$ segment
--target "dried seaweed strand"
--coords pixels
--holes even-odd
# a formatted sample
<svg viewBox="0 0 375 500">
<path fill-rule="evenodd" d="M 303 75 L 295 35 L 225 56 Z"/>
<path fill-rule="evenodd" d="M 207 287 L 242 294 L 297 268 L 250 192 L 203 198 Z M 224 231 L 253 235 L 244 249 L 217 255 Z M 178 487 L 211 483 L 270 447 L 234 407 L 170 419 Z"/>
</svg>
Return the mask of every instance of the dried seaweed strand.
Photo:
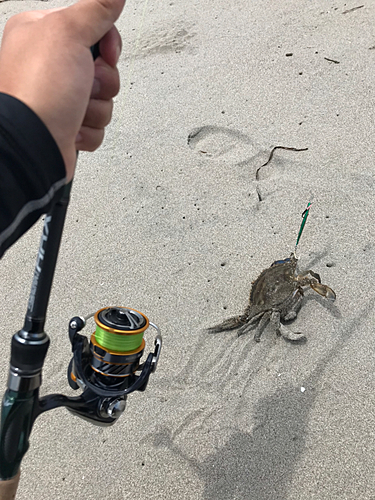
<svg viewBox="0 0 375 500">
<path fill-rule="evenodd" d="M 342 14 L 346 14 L 354 11 L 364 7 L 364 5 L 361 5 L 356 7 L 343 11 Z"/>
<path fill-rule="evenodd" d="M 340 64 L 340 62 L 336 60 L 331 59 L 326 57 L 323 58 L 328 61 L 336 64 Z"/>
<path fill-rule="evenodd" d="M 271 151 L 268 159 L 267 162 L 260 166 L 256 171 L 256 180 L 259 181 L 259 173 L 261 169 L 262 168 L 267 165 L 269 164 L 273 157 L 275 150 L 279 149 L 291 151 L 295 151 L 299 152 L 300 151 L 305 151 L 309 149 L 307 148 L 303 148 L 301 149 L 289 147 L 279 146 L 275 146 Z"/>
<path fill-rule="evenodd" d="M 293 151 L 305 151 L 309 149 L 307 148 L 303 148 L 301 149 L 288 147 L 280 146 L 275 146 L 271 151 L 268 159 L 267 162 L 260 166 L 256 171 L 256 181 L 259 181 L 259 173 L 261 169 L 265 166 L 269 164 L 273 157 L 273 155 L 276 149 L 279 149 Z M 257 184 L 256 189 L 256 190 L 258 197 L 259 202 L 260 202 L 264 199 L 263 198 L 260 192 L 259 186 Z"/>
</svg>

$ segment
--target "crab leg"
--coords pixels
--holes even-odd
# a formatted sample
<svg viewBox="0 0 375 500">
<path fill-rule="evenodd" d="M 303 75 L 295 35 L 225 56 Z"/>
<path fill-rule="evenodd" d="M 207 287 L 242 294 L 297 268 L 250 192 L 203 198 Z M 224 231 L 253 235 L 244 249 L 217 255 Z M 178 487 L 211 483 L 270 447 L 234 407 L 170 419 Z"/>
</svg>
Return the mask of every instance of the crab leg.
<svg viewBox="0 0 375 500">
<path fill-rule="evenodd" d="M 298 287 L 294 292 L 292 296 L 292 300 L 288 303 L 288 310 L 286 314 L 281 318 L 285 321 L 289 321 L 294 319 L 297 317 L 297 313 L 301 306 L 301 302 L 303 297 L 303 291 L 302 287 Z"/>
<path fill-rule="evenodd" d="M 306 339 L 305 335 L 300 332 L 294 332 L 281 323 L 280 324 L 279 329 L 279 333 L 286 339 L 292 341 L 299 341 L 303 339 L 304 340 Z"/>
<path fill-rule="evenodd" d="M 238 337 L 247 333 L 252 329 L 253 325 L 264 313 L 262 312 L 254 316 L 244 325 L 239 329 L 237 335 Z"/>
<path fill-rule="evenodd" d="M 307 338 L 301 333 L 297 333 L 293 332 L 288 328 L 280 322 L 280 312 L 278 311 L 273 311 L 271 317 L 271 322 L 273 323 L 275 327 L 277 332 L 287 340 L 296 341 Z"/>
<path fill-rule="evenodd" d="M 271 316 L 271 312 L 269 311 L 265 313 L 261 319 L 259 324 L 256 329 L 256 331 L 254 335 L 254 339 L 256 342 L 260 342 L 260 339 L 266 325 L 270 320 Z"/>
<path fill-rule="evenodd" d="M 308 276 L 310 275 L 318 281 L 318 283 L 321 283 L 321 279 L 319 274 L 314 272 L 311 270 L 307 270 L 295 277 L 296 281 L 298 281 L 301 285 L 302 286 L 309 284 L 310 284 L 311 281 L 314 281 Z"/>
</svg>

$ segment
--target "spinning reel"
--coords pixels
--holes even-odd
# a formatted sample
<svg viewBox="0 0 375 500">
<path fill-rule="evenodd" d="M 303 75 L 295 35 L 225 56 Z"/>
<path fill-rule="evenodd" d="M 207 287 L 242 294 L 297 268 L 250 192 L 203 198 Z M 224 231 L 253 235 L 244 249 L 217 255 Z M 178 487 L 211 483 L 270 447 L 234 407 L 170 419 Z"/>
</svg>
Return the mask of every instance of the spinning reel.
<svg viewBox="0 0 375 500">
<path fill-rule="evenodd" d="M 68 368 L 68 381 L 71 388 L 75 390 L 79 389 L 83 390 L 81 403 L 77 404 L 77 399 L 68 398 L 64 401 L 64 405 L 75 414 L 98 425 L 112 425 L 125 409 L 127 395 L 137 390 L 143 392 L 146 388 L 150 374 L 156 370 L 162 344 L 159 328 L 148 320 L 146 316 L 138 311 L 123 307 L 108 307 L 100 310 L 86 318 L 76 317 L 72 318 L 69 324 L 69 335 L 72 346 L 73 355 Z M 144 333 L 150 325 L 157 331 L 154 353 L 150 353 L 144 363 L 140 363 L 145 347 Z M 89 343 L 86 337 L 77 333 L 84 328 L 87 320 L 94 315 L 96 330 L 92 334 Z M 54 401 L 54 396 L 49 396 L 46 402 L 47 407 Z"/>
</svg>

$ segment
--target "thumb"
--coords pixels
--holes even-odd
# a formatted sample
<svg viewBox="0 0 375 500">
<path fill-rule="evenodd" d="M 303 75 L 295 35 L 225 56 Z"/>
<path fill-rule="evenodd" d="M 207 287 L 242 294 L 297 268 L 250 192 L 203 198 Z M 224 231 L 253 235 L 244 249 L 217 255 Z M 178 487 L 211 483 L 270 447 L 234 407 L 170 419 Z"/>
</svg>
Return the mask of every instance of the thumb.
<svg viewBox="0 0 375 500">
<path fill-rule="evenodd" d="M 125 5 L 125 0 L 80 0 L 75 4 L 59 11 L 69 25 L 76 27 L 76 35 L 83 45 L 90 47 L 99 41 L 111 28 L 120 15 Z"/>
</svg>

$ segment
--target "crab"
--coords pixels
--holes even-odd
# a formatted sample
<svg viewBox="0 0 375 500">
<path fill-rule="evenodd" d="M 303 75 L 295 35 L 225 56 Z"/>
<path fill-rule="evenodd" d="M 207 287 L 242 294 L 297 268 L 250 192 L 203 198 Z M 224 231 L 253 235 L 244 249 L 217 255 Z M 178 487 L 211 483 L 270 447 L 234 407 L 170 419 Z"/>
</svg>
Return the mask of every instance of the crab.
<svg viewBox="0 0 375 500">
<path fill-rule="evenodd" d="M 336 293 L 329 287 L 321 283 L 320 275 L 310 270 L 297 274 L 297 257 L 293 252 L 288 259 L 276 261 L 268 268 L 264 270 L 252 284 L 248 306 L 243 314 L 239 316 L 232 317 L 219 324 L 208 329 L 207 333 L 215 333 L 239 328 L 238 336 L 248 333 L 258 321 L 255 331 L 254 340 L 259 342 L 267 323 L 272 324 L 277 334 L 282 336 L 288 340 L 294 341 L 305 340 L 305 336 L 301 333 L 294 333 L 280 321 L 289 321 L 295 319 L 301 304 L 304 294 L 304 287 L 310 286 L 317 293 L 331 301 L 336 300 Z"/>
</svg>

